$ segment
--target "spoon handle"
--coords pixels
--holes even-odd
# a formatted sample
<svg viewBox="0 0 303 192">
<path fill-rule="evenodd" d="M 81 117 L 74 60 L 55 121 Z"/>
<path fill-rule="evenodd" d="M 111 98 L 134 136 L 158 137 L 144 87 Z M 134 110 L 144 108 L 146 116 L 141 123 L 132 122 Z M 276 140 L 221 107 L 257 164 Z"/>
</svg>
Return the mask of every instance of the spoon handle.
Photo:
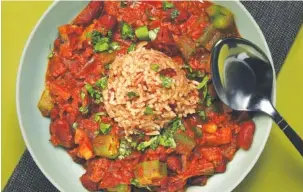
<svg viewBox="0 0 303 192">
<path fill-rule="evenodd" d="M 277 112 L 273 115 L 273 119 L 288 138 L 296 148 L 303 158 L 303 141 L 300 137 L 290 126 L 278 112 L 276 111 Z"/>
</svg>

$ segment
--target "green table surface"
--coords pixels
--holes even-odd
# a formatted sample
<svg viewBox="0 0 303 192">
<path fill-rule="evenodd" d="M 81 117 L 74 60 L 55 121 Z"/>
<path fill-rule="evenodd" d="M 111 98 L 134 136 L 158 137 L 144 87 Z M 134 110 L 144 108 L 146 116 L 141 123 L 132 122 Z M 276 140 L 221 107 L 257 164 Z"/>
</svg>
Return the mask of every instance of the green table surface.
<svg viewBox="0 0 303 192">
<path fill-rule="evenodd" d="M 2 189 L 11 175 L 23 152 L 25 147 L 19 128 L 16 111 L 15 94 L 15 90 L 17 70 L 23 49 L 31 31 L 43 13 L 51 3 L 51 1 L 18 2 L 12 1 L 2 1 L 2 76 L 2 147 L 2 165 L 1 176 Z M 286 191 L 293 192 L 303 192 L 303 159 L 275 124 L 273 128 L 264 151 L 257 163 L 252 170 L 244 180 L 235 190 L 237 192 L 282 192 Z M 301 122 L 303 121 L 303 102 L 302 98 L 303 92 L 303 82 L 302 78 L 303 68 L 303 27 L 296 39 L 296 40 L 278 77 L 277 86 L 277 108 L 280 112 L 289 122 L 294 129 L 303 137 L 303 126 Z"/>
</svg>

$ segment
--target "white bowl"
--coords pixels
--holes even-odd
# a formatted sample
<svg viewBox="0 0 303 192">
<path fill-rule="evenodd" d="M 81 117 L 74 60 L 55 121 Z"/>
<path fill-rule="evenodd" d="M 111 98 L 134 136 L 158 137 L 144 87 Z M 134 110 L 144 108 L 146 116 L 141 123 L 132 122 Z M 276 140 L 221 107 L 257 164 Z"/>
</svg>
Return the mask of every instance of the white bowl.
<svg viewBox="0 0 303 192">
<path fill-rule="evenodd" d="M 68 23 L 86 6 L 87 1 L 75 1 L 71 2 L 65 1 L 57 1 L 51 5 L 41 18 L 33 30 L 26 44 L 20 63 L 17 80 L 17 93 L 16 97 L 18 118 L 23 137 L 29 151 L 39 168 L 57 189 L 61 191 L 71 191 L 75 192 L 86 191 L 78 178 L 85 172 L 81 166 L 73 162 L 70 156 L 63 150 L 59 148 L 55 148 L 49 141 L 50 136 L 49 131 L 49 126 L 50 120 L 42 117 L 37 107 L 37 104 L 44 87 L 45 74 L 47 67 L 47 57 L 49 53 L 49 45 L 52 44 L 57 36 L 57 27 L 63 24 Z M 238 150 L 232 162 L 228 164 L 226 173 L 212 176 L 205 187 L 192 187 L 187 191 L 196 192 L 203 190 L 205 192 L 228 192 L 234 189 L 243 179 L 249 172 L 255 164 L 264 148 L 270 132 L 272 123 L 268 117 L 261 116 L 253 118 L 257 128 L 255 134 L 253 143 L 249 151 Z M 241 36 L 257 44 L 267 55 L 272 63 L 272 60 L 268 46 L 262 33 L 258 26 L 250 14 L 240 2 L 236 1 L 216 1 L 215 3 L 222 5 L 230 9 L 234 13 L 237 26 Z M 275 104 L 275 85 L 274 83 L 273 98 Z"/>
</svg>

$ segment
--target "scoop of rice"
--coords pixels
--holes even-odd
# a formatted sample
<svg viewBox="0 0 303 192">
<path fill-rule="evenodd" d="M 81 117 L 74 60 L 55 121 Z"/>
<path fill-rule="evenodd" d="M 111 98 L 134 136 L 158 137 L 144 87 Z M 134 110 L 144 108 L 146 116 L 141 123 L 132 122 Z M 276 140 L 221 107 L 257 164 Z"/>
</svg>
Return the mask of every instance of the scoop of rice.
<svg viewBox="0 0 303 192">
<path fill-rule="evenodd" d="M 139 132 L 143 132 L 148 135 L 154 135 L 159 134 L 159 130 L 164 127 L 166 123 L 176 117 L 183 117 L 196 112 L 195 111 L 199 100 L 198 91 L 196 87 L 198 82 L 186 79 L 185 73 L 178 64 L 177 64 L 169 57 L 158 51 L 141 48 L 126 55 L 119 57 L 112 63 L 108 81 L 108 86 L 103 92 L 105 108 L 110 117 L 116 121 L 120 127 L 124 128 L 127 135 Z M 175 75 L 165 79 L 170 81 L 170 86 L 163 86 L 163 73 L 161 76 L 159 71 L 169 68 L 175 70 Z"/>
</svg>

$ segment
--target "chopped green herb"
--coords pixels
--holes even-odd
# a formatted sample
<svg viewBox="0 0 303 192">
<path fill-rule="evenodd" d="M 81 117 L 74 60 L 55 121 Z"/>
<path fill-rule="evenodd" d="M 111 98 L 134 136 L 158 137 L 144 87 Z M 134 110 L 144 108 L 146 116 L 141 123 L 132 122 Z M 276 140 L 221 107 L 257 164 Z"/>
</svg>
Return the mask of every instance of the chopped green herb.
<svg viewBox="0 0 303 192">
<path fill-rule="evenodd" d="M 204 120 L 206 120 L 206 116 L 205 111 L 202 110 L 198 112 L 198 115 Z"/>
<path fill-rule="evenodd" d="M 127 50 L 128 53 L 135 50 L 136 44 L 134 43 L 133 42 Z"/>
<path fill-rule="evenodd" d="M 206 98 L 208 94 L 208 89 L 206 85 L 203 90 L 203 98 Z"/>
<path fill-rule="evenodd" d="M 137 147 L 137 150 L 142 151 L 143 151 L 147 148 L 151 146 L 153 146 L 154 149 L 156 149 L 159 143 L 158 136 L 156 136 L 154 137 L 148 141 L 141 142 Z"/>
<path fill-rule="evenodd" d="M 81 91 L 80 96 L 82 100 L 84 100 L 86 95 L 85 93 Z"/>
<path fill-rule="evenodd" d="M 130 144 L 127 140 L 123 139 L 121 141 L 120 139 L 119 154 L 118 159 L 123 159 L 128 156 L 129 156 L 132 152 L 131 142 Z"/>
<path fill-rule="evenodd" d="M 109 70 L 111 66 L 110 64 L 107 64 L 103 67 L 107 70 Z"/>
<path fill-rule="evenodd" d="M 182 119 L 177 118 L 169 122 L 169 127 L 166 128 L 161 135 L 156 136 L 152 138 L 149 141 L 145 141 L 141 143 L 137 146 L 137 150 L 142 151 L 149 147 L 154 150 L 160 145 L 167 147 L 175 148 L 176 147 L 176 143 L 173 136 L 174 136 L 175 132 L 180 129 L 181 130 L 185 130 L 185 128 L 181 120 Z"/>
<path fill-rule="evenodd" d="M 132 27 L 128 24 L 124 22 L 122 22 L 121 35 L 122 39 L 126 39 L 128 38 L 132 40 L 134 39 L 134 31 Z"/>
<path fill-rule="evenodd" d="M 130 99 L 140 96 L 135 92 L 131 92 L 133 91 L 129 92 L 128 91 L 127 95 L 129 99 Z"/>
<path fill-rule="evenodd" d="M 107 35 L 109 38 L 112 38 L 113 32 L 110 30 L 108 30 Z"/>
<path fill-rule="evenodd" d="M 169 77 L 161 75 L 160 78 L 162 81 L 162 86 L 166 88 L 170 88 L 173 82 L 173 79 Z"/>
<path fill-rule="evenodd" d="M 75 121 L 72 125 L 73 128 L 76 129 L 78 128 L 78 123 L 76 122 Z"/>
<path fill-rule="evenodd" d="M 206 106 L 209 107 L 211 106 L 212 102 L 212 98 L 209 96 L 207 96 L 205 102 L 206 100 Z"/>
<path fill-rule="evenodd" d="M 93 96 L 94 98 L 95 91 L 92 86 L 93 85 L 87 84 L 86 83 L 85 87 L 88 92 L 92 98 Z"/>
<path fill-rule="evenodd" d="M 121 1 L 120 3 L 120 7 L 124 8 L 127 7 L 127 1 Z"/>
<path fill-rule="evenodd" d="M 153 109 L 148 106 L 147 106 L 144 112 L 144 114 L 148 115 L 152 115 L 153 113 Z"/>
<path fill-rule="evenodd" d="M 180 13 L 177 9 L 173 9 L 173 11 L 171 13 L 171 19 L 174 19 L 178 17 Z"/>
<path fill-rule="evenodd" d="M 86 106 L 81 106 L 79 109 L 79 111 L 83 114 L 87 114 L 88 112 L 88 107 Z"/>
<path fill-rule="evenodd" d="M 110 131 L 111 127 L 111 125 L 109 124 L 103 123 L 101 122 L 99 127 L 101 132 L 104 134 L 106 134 Z"/>
<path fill-rule="evenodd" d="M 149 39 L 152 41 L 156 39 L 157 37 L 158 31 L 159 33 L 160 28 L 158 28 L 160 27 L 156 28 L 152 30 L 149 31 Z"/>
<path fill-rule="evenodd" d="M 108 77 L 106 76 L 102 77 L 101 79 L 97 80 L 96 85 L 97 86 L 103 89 L 105 89 L 107 86 L 108 81 Z"/>
<path fill-rule="evenodd" d="M 200 89 L 207 85 L 207 83 L 209 79 L 209 77 L 207 76 L 205 76 L 202 81 L 201 81 L 197 87 L 197 89 Z"/>
<path fill-rule="evenodd" d="M 87 32 L 85 36 L 87 37 L 85 38 L 91 38 L 92 37 L 92 33 L 91 32 Z"/>
<path fill-rule="evenodd" d="M 113 43 L 109 43 L 111 44 L 109 45 L 111 50 L 119 50 L 120 48 L 120 44 L 117 42 L 111 42 Z"/>
<path fill-rule="evenodd" d="M 162 4 L 163 9 L 166 10 L 173 8 L 174 8 L 174 4 L 166 1 L 165 0 Z"/>
<path fill-rule="evenodd" d="M 183 69 L 184 69 L 187 71 L 187 75 L 186 75 L 188 79 L 193 80 L 198 78 L 202 78 L 206 75 L 204 74 L 200 71 L 193 70 L 189 65 L 185 64 L 183 67 Z"/>
<path fill-rule="evenodd" d="M 52 51 L 51 51 L 48 56 L 49 60 L 50 59 L 54 56 L 54 52 Z"/>
<path fill-rule="evenodd" d="M 160 68 L 161 67 L 157 64 L 151 64 L 150 66 L 153 71 L 158 72 Z"/>
</svg>

